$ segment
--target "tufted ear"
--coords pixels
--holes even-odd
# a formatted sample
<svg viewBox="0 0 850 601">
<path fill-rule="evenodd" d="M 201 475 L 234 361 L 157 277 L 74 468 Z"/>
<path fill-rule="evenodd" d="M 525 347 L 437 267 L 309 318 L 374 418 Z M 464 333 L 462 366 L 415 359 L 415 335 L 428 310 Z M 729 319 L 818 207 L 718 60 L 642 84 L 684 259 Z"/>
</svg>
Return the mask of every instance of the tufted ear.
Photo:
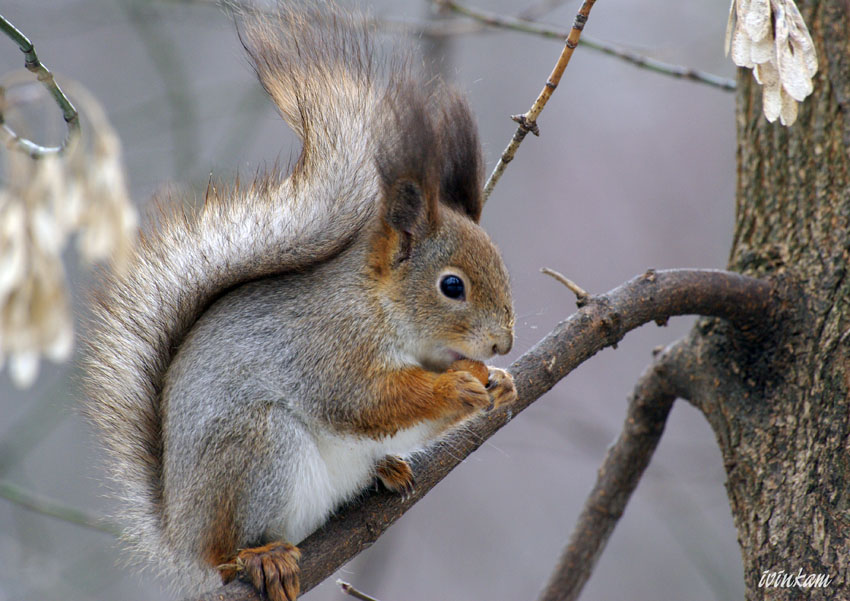
<svg viewBox="0 0 850 601">
<path fill-rule="evenodd" d="M 384 194 L 385 209 L 384 218 L 391 227 L 397 231 L 412 234 L 414 230 L 421 229 L 423 222 L 428 220 L 428 211 L 425 195 L 420 183 L 402 177 L 386 188 Z"/>
<path fill-rule="evenodd" d="M 381 111 L 381 122 L 376 125 L 380 130 L 376 138 L 379 142 L 376 154 L 376 167 L 380 179 L 385 221 L 392 228 L 406 237 L 415 239 L 425 235 L 438 225 L 438 209 L 440 152 L 437 133 L 429 113 L 427 98 L 422 91 L 411 84 L 403 86 L 387 94 L 384 100 L 385 110 Z"/>
<path fill-rule="evenodd" d="M 441 149 L 443 160 L 440 179 L 440 202 L 462 212 L 475 222 L 479 221 L 483 207 L 483 198 L 482 193 L 484 165 L 475 120 L 464 97 L 454 90 L 445 90 L 443 94 L 440 127 Z"/>
</svg>

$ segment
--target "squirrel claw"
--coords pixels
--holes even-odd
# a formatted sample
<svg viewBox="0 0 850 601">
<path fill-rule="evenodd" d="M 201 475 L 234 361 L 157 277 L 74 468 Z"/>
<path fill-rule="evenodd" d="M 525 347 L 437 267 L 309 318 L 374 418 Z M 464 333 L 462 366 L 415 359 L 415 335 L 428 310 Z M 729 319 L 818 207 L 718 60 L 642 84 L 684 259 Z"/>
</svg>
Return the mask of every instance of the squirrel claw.
<svg viewBox="0 0 850 601">
<path fill-rule="evenodd" d="M 391 491 L 401 494 L 404 500 L 408 499 L 412 494 L 415 486 L 415 480 L 413 472 L 409 464 L 398 456 L 392 455 L 387 455 L 377 464 L 376 468 L 377 476 L 386 488 Z"/>
<path fill-rule="evenodd" d="M 486 389 L 489 394 L 492 401 L 492 407 L 497 408 L 503 405 L 511 403 L 516 400 L 517 394 L 513 378 L 509 372 L 499 368 L 489 367 L 489 380 Z"/>
<path fill-rule="evenodd" d="M 301 554 L 297 547 L 285 542 L 274 542 L 264 546 L 240 550 L 235 559 L 237 573 L 240 578 L 252 584 L 257 591 L 267 596 L 270 601 L 295 601 L 300 591 L 298 562 Z"/>
</svg>

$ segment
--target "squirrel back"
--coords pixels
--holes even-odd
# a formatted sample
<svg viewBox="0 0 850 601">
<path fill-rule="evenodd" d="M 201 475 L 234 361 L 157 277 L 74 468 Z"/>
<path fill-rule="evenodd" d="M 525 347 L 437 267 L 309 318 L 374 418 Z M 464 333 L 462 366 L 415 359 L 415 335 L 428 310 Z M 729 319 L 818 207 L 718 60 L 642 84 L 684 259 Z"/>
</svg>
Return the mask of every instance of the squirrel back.
<svg viewBox="0 0 850 601">
<path fill-rule="evenodd" d="M 226 190 L 210 185 L 202 206 L 191 212 L 161 206 L 158 218 L 144 232 L 126 271 L 108 273 L 93 301 L 93 322 L 85 349 L 87 403 L 84 409 L 108 449 L 110 472 L 122 499 L 122 515 L 129 543 L 147 556 L 158 552 L 163 524 L 163 483 L 162 390 L 167 370 L 187 333 L 212 303 L 240 285 L 270 276 L 303 272 L 340 254 L 380 218 L 382 192 L 402 180 L 420 181 L 428 202 L 438 202 L 478 223 L 482 205 L 480 189 L 482 163 L 473 119 L 463 98 L 443 85 L 428 89 L 407 58 L 378 59 L 365 19 L 315 1 L 306 8 L 278 8 L 270 13 L 242 15 L 239 34 L 260 80 L 288 124 L 299 136 L 304 148 L 288 178 L 274 175 Z"/>
</svg>

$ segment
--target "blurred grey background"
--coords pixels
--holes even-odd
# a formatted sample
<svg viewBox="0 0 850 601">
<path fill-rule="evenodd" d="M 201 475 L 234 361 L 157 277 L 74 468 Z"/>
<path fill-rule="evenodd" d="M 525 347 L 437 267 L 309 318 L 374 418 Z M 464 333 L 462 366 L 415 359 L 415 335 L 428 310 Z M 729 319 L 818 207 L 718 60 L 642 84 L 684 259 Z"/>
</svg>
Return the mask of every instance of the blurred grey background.
<svg viewBox="0 0 850 601">
<path fill-rule="evenodd" d="M 527 139 L 485 208 L 484 224 L 501 247 L 512 276 L 518 324 L 515 352 L 497 363 L 506 365 L 576 309 L 570 292 L 538 271 L 544 265 L 563 272 L 590 292 L 605 292 L 648 268 L 724 267 L 731 240 L 735 182 L 734 94 L 658 75 L 580 47 L 539 122 L 543 135 Z M 693 318 L 675 318 L 664 328 L 649 324 L 588 361 L 483 446 L 368 550 L 340 571 L 338 576 L 384 601 L 447 599 L 532 600 L 544 584 L 569 534 L 607 448 L 619 431 L 632 385 L 651 359 L 651 348 L 674 341 L 689 329 Z M 122 140 L 131 195 L 141 208 L 154 193 L 170 188 L 203 190 L 210 173 L 222 179 L 289 162 L 299 149 L 254 79 L 228 17 L 203 0 L 2 0 L 0 11 L 32 39 L 42 60 L 53 70 L 82 82 L 104 105 Z M 582 597 L 586 601 L 623 598 L 638 600 L 730 600 L 744 597 L 740 558 L 724 488 L 724 471 L 712 433 L 697 411 L 682 401 L 676 405 L 659 448 Z M 75 409 L 79 398 L 78 372 L 71 365 L 44 365 L 34 387 L 21 392 L 0 372 L 0 477 L 69 505 L 97 513 L 108 512 L 98 447 Z M 181 598 L 153 575 L 122 567 L 120 549 L 109 535 L 34 513 L 0 498 L 0 601 L 87 599 L 155 600 Z M 439 69 L 468 93 L 477 117 L 490 171 L 515 128 L 508 115 L 526 111 L 542 87 L 563 43 L 518 33 L 490 30 L 433 43 L 420 38 L 421 47 L 439 60 Z M 602 1 L 597 3 L 584 32 L 651 56 L 732 77 L 734 67 L 722 55 L 727 2 Z M 365 2 L 380 17 L 424 20 L 434 18 L 426 0 Z M 69 252 L 67 257 L 78 320 L 91 276 Z M 567 30 L 580 3 L 572 0 L 541 18 Z M 21 68 L 24 59 L 13 43 L 0 44 L 0 73 Z M 475 0 L 475 6 L 514 15 L 528 5 L 507 0 Z M 305 597 L 317 601 L 344 598 L 330 579 Z"/>
</svg>

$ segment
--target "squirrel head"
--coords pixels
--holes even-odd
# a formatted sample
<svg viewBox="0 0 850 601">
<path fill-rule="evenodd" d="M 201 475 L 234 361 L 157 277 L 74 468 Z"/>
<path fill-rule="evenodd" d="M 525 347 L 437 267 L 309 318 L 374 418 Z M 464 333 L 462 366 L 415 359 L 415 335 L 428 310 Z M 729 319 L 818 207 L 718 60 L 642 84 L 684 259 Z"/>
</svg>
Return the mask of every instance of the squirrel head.
<svg viewBox="0 0 850 601">
<path fill-rule="evenodd" d="M 460 358 L 483 361 L 497 354 L 506 354 L 512 348 L 514 317 L 508 273 L 498 250 L 478 223 L 483 205 L 482 188 L 483 164 L 474 121 L 462 96 L 443 89 L 437 110 L 414 92 L 394 96 L 375 157 L 382 198 L 382 216 L 371 241 L 369 273 L 377 282 L 379 301 L 398 329 L 403 348 L 397 349 L 430 369 L 441 370 Z"/>
</svg>

